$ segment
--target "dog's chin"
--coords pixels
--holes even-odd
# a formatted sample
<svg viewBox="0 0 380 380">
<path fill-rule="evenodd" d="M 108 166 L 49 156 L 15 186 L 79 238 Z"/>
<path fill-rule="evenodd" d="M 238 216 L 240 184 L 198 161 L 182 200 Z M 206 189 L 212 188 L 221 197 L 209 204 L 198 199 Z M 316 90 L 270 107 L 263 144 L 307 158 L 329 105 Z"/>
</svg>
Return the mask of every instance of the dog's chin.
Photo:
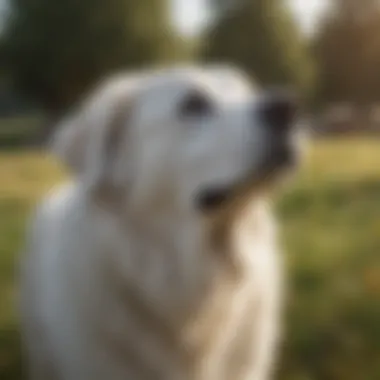
<svg viewBox="0 0 380 380">
<path fill-rule="evenodd" d="M 296 171 L 299 165 L 299 158 L 294 152 L 268 160 L 260 167 L 256 176 L 256 183 L 261 187 L 270 188 L 278 185 L 282 183 L 287 181 Z"/>
<path fill-rule="evenodd" d="M 213 212 L 217 212 L 224 208 L 236 203 L 236 200 L 247 199 L 263 192 L 267 193 L 274 188 L 286 183 L 298 166 L 297 160 L 293 157 L 286 160 L 277 161 L 268 161 L 258 169 L 256 170 L 255 174 L 250 173 L 244 180 L 227 186 L 221 186 L 209 187 L 199 192 L 196 198 L 197 208 L 203 212 L 208 213 Z"/>
<path fill-rule="evenodd" d="M 200 191 L 196 199 L 196 205 L 199 210 L 203 212 L 211 212 L 219 210 L 231 201 L 234 197 L 234 186 L 229 187 L 218 187 L 210 188 Z"/>
</svg>

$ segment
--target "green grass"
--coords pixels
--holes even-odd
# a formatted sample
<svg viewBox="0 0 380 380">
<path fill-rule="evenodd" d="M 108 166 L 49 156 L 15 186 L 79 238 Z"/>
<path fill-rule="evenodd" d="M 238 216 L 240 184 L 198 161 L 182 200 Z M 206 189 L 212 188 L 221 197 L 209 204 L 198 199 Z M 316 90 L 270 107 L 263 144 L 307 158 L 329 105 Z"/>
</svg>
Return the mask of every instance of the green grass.
<svg viewBox="0 0 380 380">
<path fill-rule="evenodd" d="M 7 118 L 0 118 L 0 148 L 10 150 L 29 145 L 34 141 L 35 142 L 38 132 L 43 125 L 44 121 L 44 117 L 40 114 L 30 114 L 32 115 L 20 116 L 14 116 Z"/>
<path fill-rule="evenodd" d="M 19 337 L 17 326 L 17 314 L 15 310 L 17 295 L 17 291 L 14 280 L 17 274 L 17 254 L 22 247 L 26 219 L 31 209 L 38 198 L 54 184 L 58 181 L 61 174 L 57 166 L 52 160 L 33 152 L 9 152 L 0 154 L 0 176 L 1 180 L 0 193 L 0 380 L 16 380 L 21 379 L 21 371 Z"/>
<path fill-rule="evenodd" d="M 348 139 L 320 142 L 312 147 L 312 155 L 299 177 L 295 187 L 280 201 L 278 207 L 282 222 L 282 235 L 287 250 L 290 290 L 286 337 L 283 353 L 283 365 L 278 378 L 289 380 L 371 380 L 380 379 L 380 140 Z"/>
<path fill-rule="evenodd" d="M 282 237 L 286 250 L 289 290 L 286 331 L 278 380 L 380 380 L 380 140 L 358 139 L 319 141 L 311 147 L 311 155 L 292 187 L 278 202 L 277 207 L 282 224 Z M 19 345 L 16 314 L 13 307 L 17 293 L 14 282 L 18 251 L 22 244 L 25 218 L 36 199 L 58 181 L 61 175 L 57 165 L 48 158 L 32 152 L 18 153 L 13 152 L 0 154 L 0 177 L 2 181 L 0 192 L 0 380 L 21 380 Z"/>
</svg>

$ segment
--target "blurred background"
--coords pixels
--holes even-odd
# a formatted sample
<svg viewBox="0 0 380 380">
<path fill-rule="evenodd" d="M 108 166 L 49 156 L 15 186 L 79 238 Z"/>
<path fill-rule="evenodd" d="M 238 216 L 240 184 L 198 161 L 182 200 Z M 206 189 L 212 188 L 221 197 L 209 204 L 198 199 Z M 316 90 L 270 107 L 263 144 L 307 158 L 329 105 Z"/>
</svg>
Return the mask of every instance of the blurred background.
<svg viewBox="0 0 380 380">
<path fill-rule="evenodd" d="M 277 207 L 282 223 L 282 238 L 286 247 L 290 290 L 286 320 L 286 332 L 276 380 L 380 380 L 380 2 L 376 0 L 75 0 L 0 0 L 0 376 L 0 380 L 21 380 L 19 337 L 14 302 L 17 297 L 16 275 L 18 251 L 22 244 L 26 216 L 37 199 L 64 176 L 62 168 L 44 152 L 44 145 L 54 129 L 55 122 L 89 92 L 99 79 L 117 71 L 181 62 L 231 62 L 242 68 L 261 86 L 293 85 L 304 95 L 311 117 L 310 131 L 312 135 L 311 154 L 291 189 L 277 201 Z"/>
</svg>

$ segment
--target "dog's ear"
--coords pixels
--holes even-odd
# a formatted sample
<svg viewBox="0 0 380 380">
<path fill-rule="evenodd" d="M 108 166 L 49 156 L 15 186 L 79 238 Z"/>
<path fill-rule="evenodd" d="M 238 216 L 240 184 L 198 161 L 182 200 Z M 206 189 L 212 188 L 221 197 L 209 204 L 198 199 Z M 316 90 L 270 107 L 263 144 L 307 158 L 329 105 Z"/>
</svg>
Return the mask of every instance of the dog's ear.
<svg viewBox="0 0 380 380">
<path fill-rule="evenodd" d="M 76 176 L 83 172 L 84 158 L 84 150 L 87 134 L 84 121 L 80 114 L 73 114 L 62 121 L 57 127 L 50 145 L 52 151 Z"/>
<path fill-rule="evenodd" d="M 102 89 L 81 106 L 79 110 L 65 120 L 58 128 L 52 142 L 52 150 L 69 168 L 73 174 L 91 186 L 112 181 L 118 176 L 115 172 L 116 161 L 121 149 L 128 149 L 125 145 L 127 141 L 128 127 L 132 113 L 134 95 L 129 91 L 129 87 Z"/>
</svg>

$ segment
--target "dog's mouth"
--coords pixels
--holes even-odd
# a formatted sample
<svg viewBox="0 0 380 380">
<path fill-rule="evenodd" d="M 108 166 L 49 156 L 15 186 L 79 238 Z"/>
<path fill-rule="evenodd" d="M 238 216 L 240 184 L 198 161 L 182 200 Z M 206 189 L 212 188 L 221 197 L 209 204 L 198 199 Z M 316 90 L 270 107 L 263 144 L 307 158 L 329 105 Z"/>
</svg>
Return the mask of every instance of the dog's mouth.
<svg viewBox="0 0 380 380">
<path fill-rule="evenodd" d="M 279 180 L 291 172 L 297 167 L 298 161 L 297 155 L 290 149 L 282 148 L 284 149 L 276 149 L 276 154 L 270 154 L 269 158 L 263 161 L 262 165 L 251 175 L 245 179 L 232 185 L 210 187 L 199 192 L 196 199 L 197 207 L 204 212 L 212 212 L 217 211 L 231 204 L 243 195 L 245 197 L 250 194 L 253 194 L 263 188 L 267 189 L 273 186 Z"/>
<path fill-rule="evenodd" d="M 234 192 L 232 188 L 225 188 L 221 187 L 221 188 L 208 189 L 200 192 L 196 200 L 197 206 L 201 211 L 207 211 L 205 212 L 213 211 L 219 209 L 225 205 L 228 201 L 232 199 Z"/>
<path fill-rule="evenodd" d="M 277 178 L 283 174 L 283 173 L 296 168 L 299 162 L 298 155 L 295 149 L 290 148 L 287 144 L 280 144 L 277 146 L 273 144 L 273 145 L 268 148 L 268 151 L 265 155 L 261 165 L 259 165 L 256 176 L 256 182 L 265 182 L 273 180 Z"/>
</svg>

